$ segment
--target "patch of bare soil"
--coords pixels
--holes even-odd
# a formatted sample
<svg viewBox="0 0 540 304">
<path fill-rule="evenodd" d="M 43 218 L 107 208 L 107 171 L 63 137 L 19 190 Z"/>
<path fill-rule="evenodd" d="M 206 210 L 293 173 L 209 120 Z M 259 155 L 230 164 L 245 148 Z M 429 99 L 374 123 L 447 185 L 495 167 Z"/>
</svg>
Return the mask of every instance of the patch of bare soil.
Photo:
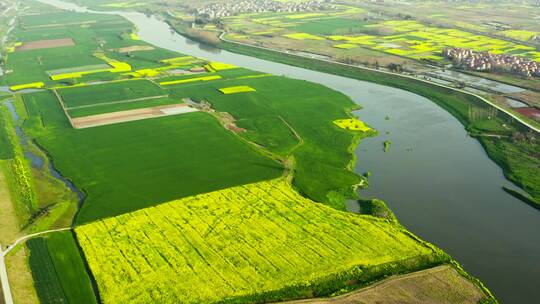
<svg viewBox="0 0 540 304">
<path fill-rule="evenodd" d="M 16 51 L 20 51 L 40 49 L 52 48 L 68 46 L 75 46 L 75 42 L 70 38 L 63 38 L 63 39 L 41 40 L 23 43 L 22 45 L 16 48 Z"/>
<path fill-rule="evenodd" d="M 100 126 L 145 119 L 161 117 L 161 116 L 178 115 L 198 111 L 198 110 L 185 104 L 176 104 L 172 105 L 167 105 L 131 110 L 121 111 L 103 114 L 94 115 L 72 119 L 71 121 L 74 128 L 79 129 Z"/>
<path fill-rule="evenodd" d="M 478 287 L 463 277 L 453 268 L 449 266 L 441 266 L 405 275 L 391 277 L 373 285 L 344 295 L 333 298 L 321 299 L 311 299 L 286 302 L 282 302 L 289 304 L 453 304 L 457 303 L 464 304 L 475 304 L 485 297 Z"/>
</svg>

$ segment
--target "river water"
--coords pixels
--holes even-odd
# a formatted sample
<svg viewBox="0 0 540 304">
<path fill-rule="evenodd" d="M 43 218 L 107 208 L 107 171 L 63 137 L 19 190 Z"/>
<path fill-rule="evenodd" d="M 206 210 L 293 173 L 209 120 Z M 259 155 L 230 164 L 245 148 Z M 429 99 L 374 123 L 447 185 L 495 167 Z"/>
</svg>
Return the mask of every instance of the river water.
<svg viewBox="0 0 540 304">
<path fill-rule="evenodd" d="M 537 286 L 540 279 L 540 212 L 509 195 L 500 188 L 504 185 L 512 185 L 504 177 L 500 168 L 489 159 L 479 143 L 468 136 L 462 125 L 448 113 L 427 99 L 406 91 L 276 63 L 220 50 L 191 41 L 177 34 L 163 21 L 140 13 L 116 12 L 135 24 L 142 39 L 159 47 L 198 57 L 232 64 L 255 70 L 320 83 L 347 95 L 364 108 L 355 113 L 381 133 L 378 137 L 363 140 L 356 149 L 357 161 L 355 169 L 358 173 L 371 172 L 369 189 L 361 192 L 360 196 L 381 198 L 385 200 L 401 222 L 414 233 L 440 247 L 457 259 L 467 271 L 481 279 L 502 303 L 536 303 L 540 297 L 540 290 Z M 70 10 L 87 11 L 83 8 L 56 0 L 40 0 Z M 387 139 L 392 143 L 388 152 L 383 152 L 383 143 Z"/>
</svg>

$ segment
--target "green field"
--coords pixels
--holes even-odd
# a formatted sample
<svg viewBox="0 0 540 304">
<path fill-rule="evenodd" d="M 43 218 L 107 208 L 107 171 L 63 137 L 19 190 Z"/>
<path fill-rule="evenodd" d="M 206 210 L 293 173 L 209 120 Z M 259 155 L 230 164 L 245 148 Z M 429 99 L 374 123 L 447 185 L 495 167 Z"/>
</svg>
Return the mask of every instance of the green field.
<svg viewBox="0 0 540 304">
<path fill-rule="evenodd" d="M 212 116 L 204 113 L 195 113 L 78 130 L 72 129 L 54 96 L 49 91 L 25 95 L 25 104 L 29 112 L 29 118 L 23 129 L 45 148 L 62 174 L 70 178 L 76 186 L 86 193 L 86 199 L 76 218 L 77 223 L 83 223 L 131 211 L 177 198 L 275 177 L 282 173 L 282 167 L 277 163 L 263 156 L 222 127 Z"/>
<path fill-rule="evenodd" d="M 76 233 L 98 284 L 103 303 L 263 303 L 303 297 L 326 296 L 338 291 L 342 292 L 386 275 L 410 271 L 446 261 L 448 257 L 431 246 L 421 242 L 401 227 L 385 220 L 338 211 L 305 198 L 293 190 L 284 178 L 226 189 L 183 199 L 77 227 Z"/>
<path fill-rule="evenodd" d="M 344 209 L 343 198 L 347 196 L 354 196 L 352 186 L 360 182 L 360 178 L 347 168 L 352 158 L 348 150 L 354 141 L 355 135 L 337 128 L 331 121 L 348 117 L 347 110 L 356 106 L 347 96 L 318 84 L 274 76 L 269 77 L 220 80 L 199 84 L 178 86 L 170 89 L 175 96 L 188 96 L 197 100 L 207 100 L 216 110 L 232 114 L 237 120 L 237 125 L 249 130 L 244 136 L 275 153 L 285 156 L 292 155 L 295 163 L 295 172 L 294 185 L 305 195 L 316 201 L 328 203 L 339 209 Z M 257 91 L 249 93 L 225 95 L 218 91 L 219 88 L 236 86 L 247 85 Z M 300 139 L 296 138 L 294 132 L 298 133 Z"/>
<path fill-rule="evenodd" d="M 29 263 L 31 268 L 36 288 L 41 304 L 58 303 L 71 303 L 90 304 L 97 303 L 88 274 L 82 261 L 80 253 L 71 232 L 68 231 L 64 232 L 58 232 L 51 234 L 46 237 L 41 237 L 29 240 L 27 244 L 30 251 Z"/>
<path fill-rule="evenodd" d="M 3 106 L 0 106 L 0 159 L 10 159 L 14 157 L 13 149 L 12 144 L 7 131 L 6 128 L 11 125 L 9 122 L 10 117 L 7 108 Z"/>
<path fill-rule="evenodd" d="M 163 90 L 157 85 L 147 80 L 134 80 L 95 85 L 62 89 L 58 91 L 62 98 L 64 104 L 67 109 L 72 108 L 109 103 L 155 96 L 167 95 L 167 92 Z"/>
</svg>

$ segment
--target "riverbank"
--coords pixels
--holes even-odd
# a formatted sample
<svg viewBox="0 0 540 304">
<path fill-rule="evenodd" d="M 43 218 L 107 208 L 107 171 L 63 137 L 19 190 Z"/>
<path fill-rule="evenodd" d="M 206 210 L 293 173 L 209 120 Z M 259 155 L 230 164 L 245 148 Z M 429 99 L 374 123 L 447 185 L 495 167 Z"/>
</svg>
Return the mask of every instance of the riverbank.
<svg viewBox="0 0 540 304">
<path fill-rule="evenodd" d="M 218 47 L 232 52 L 327 73 L 398 88 L 426 97 L 446 110 L 459 120 L 470 134 L 496 134 L 510 136 L 517 132 L 522 133 L 532 130 L 537 134 L 538 130 L 501 109 L 492 104 L 488 105 L 479 97 L 463 91 L 403 76 L 355 67 L 334 62 L 334 63 L 273 50 L 222 40 Z M 540 159 L 530 152 L 540 149 L 538 143 L 529 144 L 522 141 L 511 142 L 507 139 L 501 139 L 476 136 L 484 147 L 489 157 L 502 168 L 506 177 L 526 191 L 536 200 L 540 200 L 540 179 L 537 175 L 537 169 L 540 165 Z M 490 107 L 496 111 L 490 113 Z M 512 161 L 516 159 L 522 160 L 518 162 Z M 505 148 L 510 146 L 516 149 Z"/>
</svg>

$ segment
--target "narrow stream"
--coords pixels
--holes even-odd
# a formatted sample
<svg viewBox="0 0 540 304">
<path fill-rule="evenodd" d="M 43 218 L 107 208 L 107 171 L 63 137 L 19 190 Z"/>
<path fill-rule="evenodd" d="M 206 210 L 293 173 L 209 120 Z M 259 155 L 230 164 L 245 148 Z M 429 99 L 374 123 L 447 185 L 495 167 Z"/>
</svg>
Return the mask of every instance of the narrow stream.
<svg viewBox="0 0 540 304">
<path fill-rule="evenodd" d="M 7 101 L 6 105 L 12 117 L 15 128 L 16 133 L 20 143 L 23 150 L 24 155 L 31 163 L 31 167 L 38 169 L 42 169 L 46 162 L 43 156 L 37 154 L 30 149 L 30 143 L 31 141 L 24 132 L 20 126 L 20 117 L 15 108 L 13 101 Z M 77 195 L 79 206 L 83 202 L 85 197 L 83 192 L 76 188 L 74 184 L 69 180 L 62 175 L 59 171 L 54 168 L 52 161 L 48 160 L 48 169 L 52 177 L 58 179 L 63 183 L 72 191 Z M 37 145 L 33 145 L 34 148 L 38 149 Z"/>
<path fill-rule="evenodd" d="M 141 13 L 115 12 L 134 23 L 142 39 L 159 47 L 210 60 L 223 62 L 259 71 L 320 83 L 347 95 L 364 108 L 356 113 L 360 118 L 379 131 L 380 136 L 363 140 L 356 149 L 357 161 L 355 169 L 357 173 L 372 172 L 369 189 L 359 194 L 364 197 L 377 197 L 385 200 L 401 222 L 414 233 L 442 248 L 458 260 L 469 272 L 482 280 L 502 303 L 537 303 L 540 296 L 538 285 L 540 278 L 540 212 L 513 197 L 502 190 L 500 186 L 511 185 L 504 177 L 500 168 L 490 160 L 477 140 L 469 137 L 461 124 L 451 115 L 426 98 L 402 90 L 290 66 L 232 53 L 199 44 L 174 33 L 166 23 L 155 17 L 148 17 Z M 88 10 L 70 3 L 54 0 L 40 0 L 62 8 L 84 12 Z M 386 139 L 392 142 L 388 152 L 383 153 L 383 143 Z"/>
</svg>

